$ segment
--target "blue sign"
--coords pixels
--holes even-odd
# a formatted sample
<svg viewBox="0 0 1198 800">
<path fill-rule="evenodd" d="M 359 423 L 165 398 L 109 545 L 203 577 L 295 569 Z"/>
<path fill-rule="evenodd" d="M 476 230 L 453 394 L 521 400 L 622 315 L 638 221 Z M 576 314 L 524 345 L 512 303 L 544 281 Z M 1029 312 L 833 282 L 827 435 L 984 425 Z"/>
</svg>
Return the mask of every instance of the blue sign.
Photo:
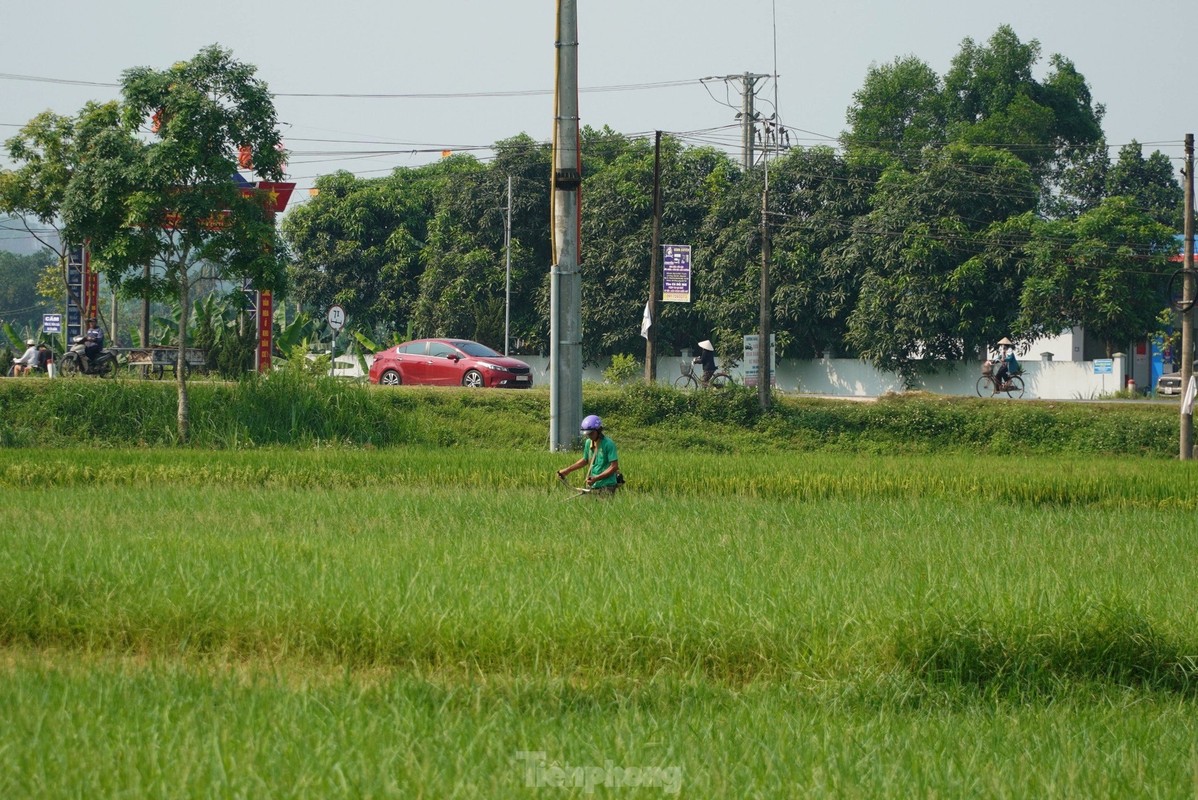
<svg viewBox="0 0 1198 800">
<path fill-rule="evenodd" d="M 691 245 L 663 245 L 663 291 L 662 298 L 663 302 L 691 302 Z"/>
<path fill-rule="evenodd" d="M 62 333 L 62 314 L 44 314 L 42 328 L 44 333 Z"/>
<path fill-rule="evenodd" d="M 1093 374 L 1100 375 L 1109 374 L 1113 374 L 1113 359 L 1095 359 L 1093 362 Z"/>
</svg>

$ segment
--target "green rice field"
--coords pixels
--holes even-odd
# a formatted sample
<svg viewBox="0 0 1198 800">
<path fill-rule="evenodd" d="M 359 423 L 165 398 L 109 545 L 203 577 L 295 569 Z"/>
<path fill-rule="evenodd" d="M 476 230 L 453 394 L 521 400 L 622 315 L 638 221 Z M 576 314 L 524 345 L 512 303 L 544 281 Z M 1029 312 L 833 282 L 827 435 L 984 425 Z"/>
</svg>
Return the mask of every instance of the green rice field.
<svg viewBox="0 0 1198 800">
<path fill-rule="evenodd" d="M 1192 797 L 1198 789 L 1197 467 L 1192 463 L 1134 457 L 922 455 L 675 451 L 620 447 L 628 488 L 612 501 L 577 498 L 551 478 L 572 456 L 526 451 L 399 447 L 232 450 L 0 449 L 0 797 L 317 797 L 477 798 L 627 797 Z"/>
</svg>

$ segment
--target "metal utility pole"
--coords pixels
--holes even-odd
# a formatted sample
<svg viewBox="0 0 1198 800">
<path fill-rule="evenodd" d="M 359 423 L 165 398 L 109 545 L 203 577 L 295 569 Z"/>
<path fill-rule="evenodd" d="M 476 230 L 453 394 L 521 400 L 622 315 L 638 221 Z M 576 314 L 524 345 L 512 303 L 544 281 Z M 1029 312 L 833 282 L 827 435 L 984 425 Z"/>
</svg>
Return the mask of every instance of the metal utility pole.
<svg viewBox="0 0 1198 800">
<path fill-rule="evenodd" d="M 511 225 L 512 203 L 512 179 L 509 174 L 507 181 L 507 203 L 505 227 L 505 318 L 504 341 L 504 355 L 509 356 L 510 326 L 511 285 Z"/>
<path fill-rule="evenodd" d="M 579 196 L 581 181 L 581 157 L 579 135 L 578 80 L 577 0 L 557 0 L 554 159 L 552 182 L 553 227 L 552 252 L 555 262 L 551 267 L 550 352 L 550 419 L 549 446 L 552 451 L 568 449 L 577 442 L 582 413 L 580 235 L 581 210 Z"/>
<path fill-rule="evenodd" d="M 647 304 L 649 312 L 650 324 L 647 331 L 646 346 L 645 380 L 648 385 L 654 383 L 656 378 L 656 345 L 657 295 L 658 291 L 657 278 L 660 266 L 660 233 L 662 213 L 660 178 L 660 154 L 662 133 L 659 129 L 655 134 L 653 186 L 653 215 L 649 285 L 649 294 Z"/>
<path fill-rule="evenodd" d="M 1195 298 L 1194 254 L 1194 134 L 1185 134 L 1185 200 L 1183 229 L 1184 245 L 1183 268 L 1183 299 L 1181 317 L 1182 334 L 1181 351 L 1182 360 L 1181 373 L 1181 386 L 1183 393 L 1187 391 L 1193 372 L 1194 349 L 1193 328 L 1193 306 Z M 1193 459 L 1193 415 L 1185 413 L 1183 408 L 1180 418 L 1180 460 L 1189 460 Z"/>
</svg>

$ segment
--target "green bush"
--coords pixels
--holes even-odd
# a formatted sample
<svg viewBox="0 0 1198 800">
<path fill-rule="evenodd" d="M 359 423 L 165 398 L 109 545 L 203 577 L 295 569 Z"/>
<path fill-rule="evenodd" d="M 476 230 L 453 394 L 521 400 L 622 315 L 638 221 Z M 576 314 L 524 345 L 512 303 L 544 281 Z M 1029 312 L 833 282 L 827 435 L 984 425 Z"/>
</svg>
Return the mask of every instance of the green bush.
<svg viewBox="0 0 1198 800">
<path fill-rule="evenodd" d="M 642 371 L 641 365 L 633 355 L 618 354 L 613 357 L 610 365 L 603 372 L 605 380 L 609 383 L 618 385 L 628 383 L 637 377 Z"/>
</svg>

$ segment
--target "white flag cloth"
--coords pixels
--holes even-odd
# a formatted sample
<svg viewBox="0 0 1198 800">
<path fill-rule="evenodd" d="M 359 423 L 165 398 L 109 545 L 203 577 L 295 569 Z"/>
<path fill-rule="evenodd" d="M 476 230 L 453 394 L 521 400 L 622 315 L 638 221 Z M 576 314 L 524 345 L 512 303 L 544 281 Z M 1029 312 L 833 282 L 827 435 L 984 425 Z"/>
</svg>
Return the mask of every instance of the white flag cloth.
<svg viewBox="0 0 1198 800">
<path fill-rule="evenodd" d="M 650 312 L 649 304 L 647 302 L 644 309 L 641 331 L 641 336 L 647 339 L 652 322 Z"/>
<path fill-rule="evenodd" d="M 1195 398 L 1198 393 L 1198 379 L 1192 374 L 1181 405 L 1181 413 L 1184 415 L 1192 415 Z"/>
</svg>

